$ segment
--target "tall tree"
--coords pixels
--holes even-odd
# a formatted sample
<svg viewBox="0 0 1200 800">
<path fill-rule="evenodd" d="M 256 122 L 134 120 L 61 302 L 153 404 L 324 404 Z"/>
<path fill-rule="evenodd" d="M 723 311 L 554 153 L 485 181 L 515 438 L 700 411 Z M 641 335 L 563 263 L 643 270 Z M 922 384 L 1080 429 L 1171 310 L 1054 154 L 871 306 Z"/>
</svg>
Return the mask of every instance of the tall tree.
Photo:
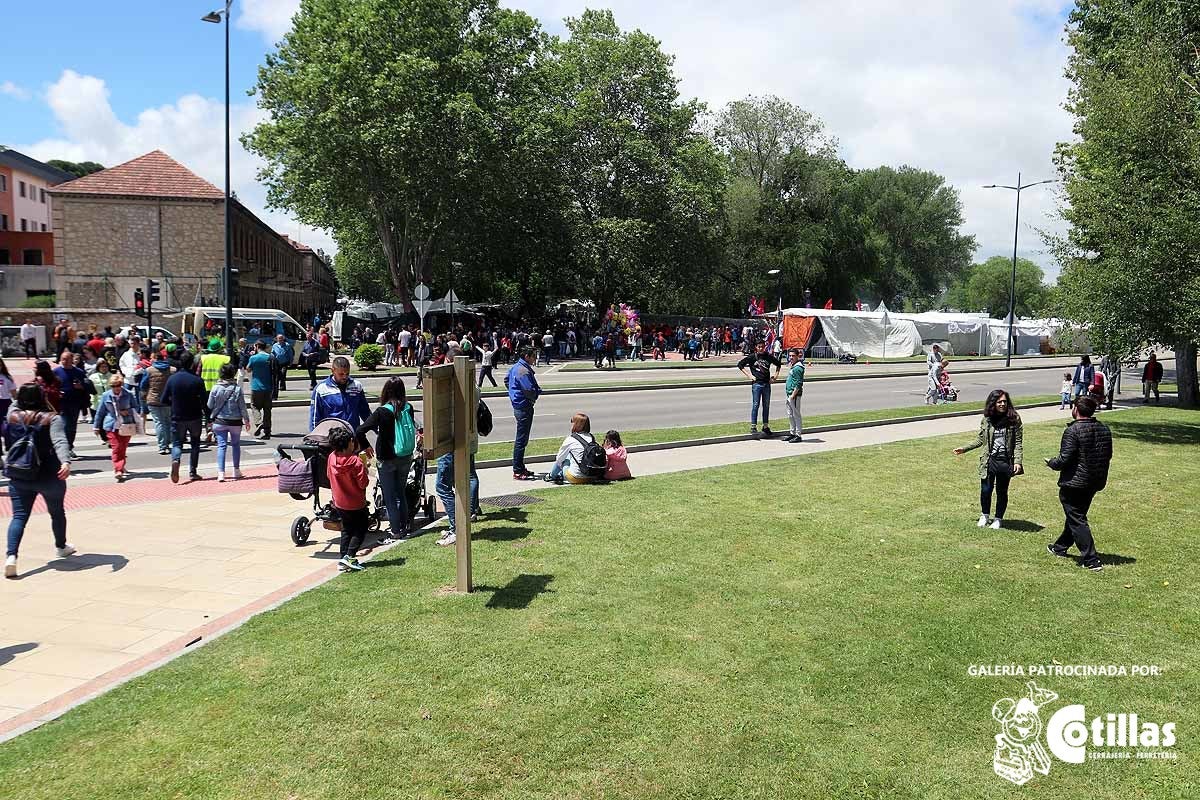
<svg viewBox="0 0 1200 800">
<path fill-rule="evenodd" d="M 963 311 L 978 312 L 987 311 L 992 317 L 1006 317 L 1008 313 L 1012 275 L 1012 260 L 1004 256 L 993 256 L 982 263 L 973 265 L 949 290 L 946 297 L 948 303 Z M 1015 308 L 1017 316 L 1031 316 L 1042 311 L 1047 306 L 1049 290 L 1044 283 L 1044 274 L 1039 266 L 1028 259 L 1018 258 L 1016 268 Z"/>
<path fill-rule="evenodd" d="M 1087 323 L 1094 346 L 1118 355 L 1138 351 L 1148 343 L 1171 345 L 1175 350 L 1180 402 L 1191 407 L 1200 404 L 1196 367 L 1197 344 L 1200 340 L 1200 7 L 1193 3 L 1165 3 L 1146 0 L 1079 0 L 1066 28 L 1072 51 L 1066 74 L 1073 84 L 1066 106 L 1075 117 L 1076 141 L 1058 145 L 1057 164 L 1065 186 L 1065 201 L 1059 213 L 1071 225 L 1066 239 L 1050 239 L 1063 265 L 1061 301 L 1072 319 Z"/>
<path fill-rule="evenodd" d="M 81 177 L 101 171 L 106 168 L 102 165 L 93 161 L 74 162 L 58 159 L 53 159 L 45 162 L 50 166 L 60 169 L 73 175 L 77 178 Z"/>
<path fill-rule="evenodd" d="M 292 28 L 260 69 L 256 89 L 260 106 L 271 115 L 243 139 L 247 147 L 267 161 L 259 177 L 267 184 L 270 205 L 291 209 L 304 223 L 337 231 L 366 219 L 381 246 L 395 297 L 407 301 L 414 278 L 430 277 L 441 237 L 466 214 L 488 179 L 503 167 L 502 120 L 525 102 L 520 90 L 545 42 L 536 22 L 526 14 L 501 8 L 496 0 L 302 0 Z"/>
<path fill-rule="evenodd" d="M 824 123 L 811 113 L 777 96 L 757 97 L 752 95 L 742 100 L 730 102 L 719 114 L 714 130 L 715 139 L 729 157 L 733 176 L 750 181 L 762 194 L 770 184 L 778 185 L 782 180 L 785 161 L 792 153 L 800 152 L 833 156 L 836 150 L 836 141 L 824 134 Z"/>
</svg>

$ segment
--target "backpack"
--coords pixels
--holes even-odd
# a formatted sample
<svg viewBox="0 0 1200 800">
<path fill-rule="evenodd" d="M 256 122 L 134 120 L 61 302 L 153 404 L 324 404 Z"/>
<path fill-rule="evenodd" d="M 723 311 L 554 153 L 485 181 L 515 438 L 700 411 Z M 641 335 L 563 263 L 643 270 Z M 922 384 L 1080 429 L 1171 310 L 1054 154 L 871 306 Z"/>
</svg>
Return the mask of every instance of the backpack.
<svg viewBox="0 0 1200 800">
<path fill-rule="evenodd" d="M 582 475 L 593 478 L 603 478 L 607 469 L 607 455 L 602 446 L 593 439 L 589 440 L 576 433 L 571 436 L 584 445 L 584 451 L 579 460 L 579 465 Z"/>
<path fill-rule="evenodd" d="M 7 429 L 14 440 L 9 447 L 5 460 L 4 475 L 10 479 L 25 480 L 38 480 L 41 469 L 41 459 L 36 442 L 36 435 L 44 423 L 42 414 L 33 414 L 32 419 L 35 424 L 30 425 L 30 416 L 25 416 L 22 422 L 15 421 L 17 417 L 10 418 Z"/>
<path fill-rule="evenodd" d="M 412 412 L 412 405 L 406 402 L 401 409 L 397 410 L 393 403 L 391 407 L 395 416 L 395 421 L 393 451 L 397 457 L 404 457 L 411 456 L 415 449 L 416 432 Z"/>
<path fill-rule="evenodd" d="M 480 398 L 477 409 L 477 432 L 479 436 L 486 437 L 493 431 L 493 420 L 490 410 L 486 404 Z"/>
</svg>

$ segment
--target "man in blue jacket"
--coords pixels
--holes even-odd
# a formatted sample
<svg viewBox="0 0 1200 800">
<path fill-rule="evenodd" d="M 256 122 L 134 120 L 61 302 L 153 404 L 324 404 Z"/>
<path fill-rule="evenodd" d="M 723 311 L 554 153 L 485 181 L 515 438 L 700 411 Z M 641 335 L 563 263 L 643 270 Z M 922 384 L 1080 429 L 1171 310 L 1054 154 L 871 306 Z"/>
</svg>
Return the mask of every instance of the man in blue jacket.
<svg viewBox="0 0 1200 800">
<path fill-rule="evenodd" d="M 310 410 L 309 431 L 313 429 L 319 421 L 332 417 L 344 420 L 356 430 L 371 414 L 365 391 L 361 383 L 350 378 L 350 364 L 348 359 L 343 356 L 338 356 L 332 360 L 332 374 L 312 391 Z"/>
<path fill-rule="evenodd" d="M 504 380 L 516 421 L 516 430 L 512 462 L 514 480 L 530 480 L 535 475 L 525 467 L 524 456 L 530 435 L 536 402 L 542 391 L 538 383 L 530 360 L 534 353 L 533 347 L 527 346 L 521 349 L 518 360 L 509 370 Z"/>
<path fill-rule="evenodd" d="M 291 343 L 282 335 L 278 335 L 274 344 L 271 349 L 271 356 L 275 359 L 278 383 L 273 389 L 272 399 L 277 401 L 279 391 L 286 391 L 286 373 L 293 359 L 294 351 Z"/>
</svg>

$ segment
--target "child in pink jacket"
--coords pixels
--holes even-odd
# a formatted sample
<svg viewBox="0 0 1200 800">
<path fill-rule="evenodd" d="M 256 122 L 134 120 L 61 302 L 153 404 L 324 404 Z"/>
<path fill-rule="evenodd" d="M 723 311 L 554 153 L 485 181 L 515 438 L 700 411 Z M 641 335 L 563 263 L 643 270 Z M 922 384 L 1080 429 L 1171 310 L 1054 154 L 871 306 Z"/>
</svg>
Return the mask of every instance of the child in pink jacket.
<svg viewBox="0 0 1200 800">
<path fill-rule="evenodd" d="M 610 429 L 606 434 L 603 445 L 607 458 L 607 467 L 605 475 L 606 480 L 623 480 L 632 478 L 627 462 L 627 452 L 622 443 L 619 432 Z"/>
</svg>

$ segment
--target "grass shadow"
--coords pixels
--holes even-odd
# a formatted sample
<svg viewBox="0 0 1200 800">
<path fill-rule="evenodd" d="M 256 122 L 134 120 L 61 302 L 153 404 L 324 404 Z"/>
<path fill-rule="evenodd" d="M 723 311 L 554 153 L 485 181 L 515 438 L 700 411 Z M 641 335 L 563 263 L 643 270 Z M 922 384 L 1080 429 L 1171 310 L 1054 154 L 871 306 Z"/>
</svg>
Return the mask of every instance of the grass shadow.
<svg viewBox="0 0 1200 800">
<path fill-rule="evenodd" d="M 1200 444 L 1200 425 L 1190 425 L 1175 423 L 1151 423 L 1114 419 L 1110 427 L 1114 438 L 1131 439 L 1156 444 L 1187 445 Z"/>
<path fill-rule="evenodd" d="M 475 590 L 492 592 L 492 596 L 485 607 L 491 609 L 520 609 L 527 608 L 538 595 L 550 591 L 547 587 L 553 580 L 555 576 L 542 574 L 520 574 L 503 587 L 483 586 L 477 586 Z"/>
<path fill-rule="evenodd" d="M 367 562 L 367 566 L 371 568 L 380 567 L 396 567 L 403 566 L 406 562 L 406 558 L 401 556 L 396 557 L 373 559 Z"/>
<path fill-rule="evenodd" d="M 1034 522 L 1023 520 L 1013 520 L 1005 519 L 1003 523 L 1003 528 L 1019 532 L 1036 533 L 1045 530 L 1045 526 L 1039 524 Z"/>
<path fill-rule="evenodd" d="M 480 527 L 472 529 L 472 539 L 477 540 L 500 541 L 513 541 L 528 537 L 533 532 L 530 526 L 520 524 L 526 522 L 528 518 L 528 513 L 523 507 L 514 507 L 496 511 L 489 511 L 486 515 L 485 521 L 480 523 Z M 508 526 L 501 525 L 493 527 L 493 522 L 510 522 L 519 524 Z"/>
<path fill-rule="evenodd" d="M 40 644 L 32 642 L 29 642 L 20 644 L 0 647 L 0 666 L 3 666 L 15 659 L 16 655 L 30 651 L 37 648 Z"/>
<path fill-rule="evenodd" d="M 1133 557 L 1129 557 L 1116 554 L 1110 554 L 1100 553 L 1099 558 L 1102 565 L 1109 566 L 1117 566 L 1136 563 L 1137 559 Z"/>
</svg>

